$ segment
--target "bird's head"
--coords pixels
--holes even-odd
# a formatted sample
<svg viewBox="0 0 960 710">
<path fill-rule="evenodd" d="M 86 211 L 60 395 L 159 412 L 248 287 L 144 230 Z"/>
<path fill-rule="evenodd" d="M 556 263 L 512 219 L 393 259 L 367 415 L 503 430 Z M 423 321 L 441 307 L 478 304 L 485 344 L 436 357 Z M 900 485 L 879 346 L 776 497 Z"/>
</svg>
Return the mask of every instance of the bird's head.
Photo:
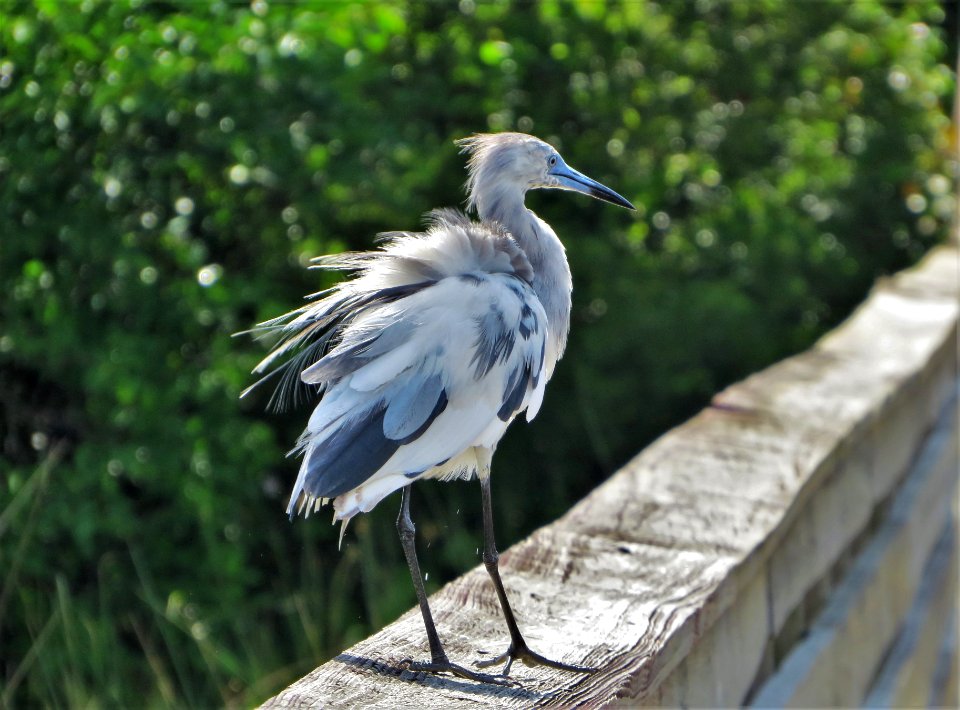
<svg viewBox="0 0 960 710">
<path fill-rule="evenodd" d="M 635 209 L 631 203 L 616 192 L 567 165 L 556 149 L 540 139 L 522 133 L 500 133 L 496 134 L 479 134 L 457 141 L 463 152 L 470 154 L 467 188 L 470 205 L 483 212 L 483 203 L 492 199 L 498 201 L 513 194 L 521 199 L 527 190 L 540 188 L 573 190 L 630 209 Z"/>
</svg>

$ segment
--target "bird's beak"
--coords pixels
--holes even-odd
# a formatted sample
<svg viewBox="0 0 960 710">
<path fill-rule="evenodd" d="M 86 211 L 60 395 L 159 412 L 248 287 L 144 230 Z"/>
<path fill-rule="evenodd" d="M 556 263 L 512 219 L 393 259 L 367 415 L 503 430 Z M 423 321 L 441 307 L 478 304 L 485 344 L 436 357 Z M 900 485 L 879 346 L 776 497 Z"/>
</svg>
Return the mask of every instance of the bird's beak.
<svg viewBox="0 0 960 710">
<path fill-rule="evenodd" d="M 611 189 L 579 172 L 560 161 L 558 165 L 550 170 L 549 174 L 557 179 L 558 183 L 557 188 L 576 191 L 613 204 L 633 210 L 637 209 L 629 201 Z"/>
</svg>

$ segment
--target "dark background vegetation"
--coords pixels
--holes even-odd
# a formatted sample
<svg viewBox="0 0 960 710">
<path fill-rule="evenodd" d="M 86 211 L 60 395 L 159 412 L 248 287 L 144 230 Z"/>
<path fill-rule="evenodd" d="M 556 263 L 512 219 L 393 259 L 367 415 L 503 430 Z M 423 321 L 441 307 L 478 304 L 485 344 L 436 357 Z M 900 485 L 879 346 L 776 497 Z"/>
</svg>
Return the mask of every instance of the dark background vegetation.
<svg viewBox="0 0 960 710">
<path fill-rule="evenodd" d="M 247 705 L 259 701 L 414 604 L 393 526 L 396 496 L 352 525 L 341 553 L 325 520 L 287 522 L 282 510 L 298 464 L 284 457 L 308 413 L 266 414 L 264 395 L 237 400 L 265 346 L 230 334 L 296 306 L 334 277 L 304 269 L 309 257 L 346 248 L 368 249 L 379 230 L 414 228 L 430 207 L 462 204 L 463 162 L 451 141 L 478 130 L 522 130 L 552 141 L 571 164 L 621 192 L 640 207 L 636 215 L 569 194 L 535 192 L 527 200 L 567 243 L 575 278 L 573 335 L 535 423 L 515 425 L 495 458 L 494 489 L 501 548 L 557 516 L 656 436 L 702 407 L 718 388 L 810 344 L 861 300 L 875 277 L 909 265 L 942 236 L 955 199 L 947 106 L 955 84 L 945 44 L 956 47 L 946 10 L 936 3 L 818 2 L 472 2 L 426 4 L 36 1 L 0 5 L 0 705 Z M 432 588 L 479 562 L 479 490 L 477 485 L 425 483 L 414 490 L 422 559 Z"/>
</svg>

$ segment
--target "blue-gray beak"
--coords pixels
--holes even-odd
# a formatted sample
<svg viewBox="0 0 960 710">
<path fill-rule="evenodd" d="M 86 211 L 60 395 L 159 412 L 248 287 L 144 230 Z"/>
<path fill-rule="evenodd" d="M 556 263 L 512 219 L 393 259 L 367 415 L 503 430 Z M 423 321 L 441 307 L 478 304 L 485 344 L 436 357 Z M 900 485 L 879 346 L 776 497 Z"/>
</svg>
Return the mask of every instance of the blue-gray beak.
<svg viewBox="0 0 960 710">
<path fill-rule="evenodd" d="M 568 166 L 561 159 L 556 166 L 550 170 L 549 174 L 557 178 L 560 188 L 579 192 L 610 203 L 633 210 L 637 209 L 629 201 L 611 189 Z"/>
</svg>

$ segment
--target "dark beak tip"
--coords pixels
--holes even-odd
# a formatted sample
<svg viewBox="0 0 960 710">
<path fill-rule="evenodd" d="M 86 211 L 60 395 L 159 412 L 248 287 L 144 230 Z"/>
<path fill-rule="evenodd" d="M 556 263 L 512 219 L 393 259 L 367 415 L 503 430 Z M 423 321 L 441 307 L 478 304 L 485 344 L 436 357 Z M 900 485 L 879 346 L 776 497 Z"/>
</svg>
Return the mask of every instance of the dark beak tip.
<svg viewBox="0 0 960 710">
<path fill-rule="evenodd" d="M 631 202 L 618 193 L 604 186 L 599 186 L 599 189 L 592 190 L 591 195 L 596 198 L 614 205 L 636 211 L 636 209 Z"/>
<path fill-rule="evenodd" d="M 599 199 L 624 208 L 634 211 L 636 211 L 636 207 L 628 200 L 620 195 L 611 191 L 608 194 L 601 191 L 596 191 L 592 196 Z"/>
</svg>

